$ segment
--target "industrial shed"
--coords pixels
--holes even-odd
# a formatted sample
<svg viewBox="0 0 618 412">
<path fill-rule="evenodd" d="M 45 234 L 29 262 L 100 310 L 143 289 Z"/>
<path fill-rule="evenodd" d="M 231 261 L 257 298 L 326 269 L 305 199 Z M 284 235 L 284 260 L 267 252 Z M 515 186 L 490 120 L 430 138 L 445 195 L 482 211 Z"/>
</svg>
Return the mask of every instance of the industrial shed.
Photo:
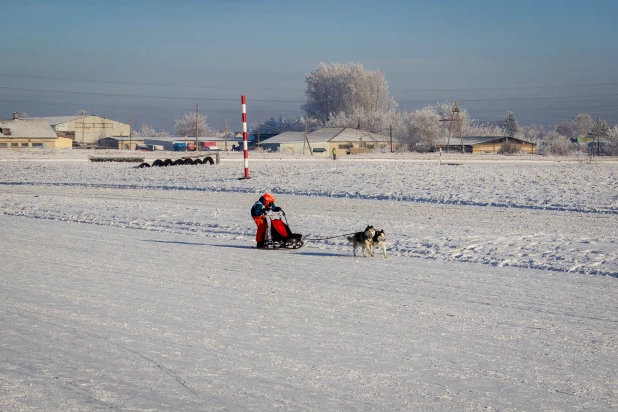
<svg viewBox="0 0 618 412">
<path fill-rule="evenodd" d="M 19 119 L 16 112 L 13 119 L 5 120 L 0 120 L 0 149 L 69 149 L 73 146 L 71 139 L 58 137 L 48 123 L 44 120 L 31 118 Z"/>
<path fill-rule="evenodd" d="M 536 150 L 536 144 L 534 143 L 511 137 L 499 136 L 465 136 L 463 139 L 465 153 L 482 154 L 497 154 L 505 143 L 509 143 L 515 145 L 519 151 L 533 154 Z M 461 152 L 461 139 L 458 137 L 451 137 L 449 146 L 445 145 L 445 150 L 450 151 L 456 151 Z"/>
<path fill-rule="evenodd" d="M 171 151 L 191 151 L 195 150 L 195 137 L 173 136 L 167 137 L 142 137 L 143 144 L 152 145 L 163 146 L 164 150 Z M 198 140 L 199 150 L 232 150 L 234 146 L 242 145 L 243 140 L 235 137 L 199 137 Z"/>
<path fill-rule="evenodd" d="M 96 144 L 101 139 L 114 136 L 129 137 L 131 133 L 131 125 L 99 116 L 91 115 L 76 115 L 74 116 L 42 117 L 37 119 L 46 120 L 58 136 L 72 139 L 78 145 L 83 145 Z"/>
<path fill-rule="evenodd" d="M 360 129 L 341 127 L 336 128 L 323 128 L 307 134 L 307 141 L 305 141 L 305 136 L 304 132 L 294 132 L 288 131 L 264 141 L 259 145 L 265 149 L 290 154 L 307 154 L 312 153 L 320 156 L 329 156 L 334 147 L 340 154 L 349 153 L 353 154 L 366 152 L 374 150 L 390 150 L 390 137 L 373 133 Z M 311 148 L 311 152 L 309 150 L 309 145 Z"/>
<path fill-rule="evenodd" d="M 102 147 L 110 149 L 129 150 L 136 150 L 136 146 L 144 144 L 144 138 L 140 137 L 122 136 L 115 136 L 111 137 L 108 137 L 101 139 L 97 143 L 99 147 Z"/>
</svg>

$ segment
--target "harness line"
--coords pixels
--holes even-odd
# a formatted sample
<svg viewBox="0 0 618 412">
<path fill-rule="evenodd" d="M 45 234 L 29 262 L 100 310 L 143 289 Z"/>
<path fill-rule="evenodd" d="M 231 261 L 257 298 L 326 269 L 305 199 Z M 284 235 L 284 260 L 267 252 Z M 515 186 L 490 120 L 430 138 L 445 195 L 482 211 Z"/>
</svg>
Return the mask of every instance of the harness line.
<svg viewBox="0 0 618 412">
<path fill-rule="evenodd" d="M 351 235 L 355 234 L 357 232 L 353 232 L 351 233 L 343 234 L 330 237 L 320 238 L 307 238 L 304 240 L 310 241 L 314 241 L 325 240 L 340 237 L 344 236 Z"/>
</svg>

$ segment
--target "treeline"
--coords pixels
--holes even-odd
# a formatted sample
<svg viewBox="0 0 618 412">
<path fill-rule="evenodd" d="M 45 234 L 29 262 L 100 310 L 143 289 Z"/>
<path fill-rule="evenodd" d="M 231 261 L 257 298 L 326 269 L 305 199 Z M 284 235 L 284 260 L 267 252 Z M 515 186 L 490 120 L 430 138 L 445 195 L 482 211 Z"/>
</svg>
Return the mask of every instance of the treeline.
<svg viewBox="0 0 618 412">
<path fill-rule="evenodd" d="M 322 127 L 353 127 L 384 135 L 391 135 L 399 141 L 401 150 L 423 152 L 433 150 L 449 136 L 508 136 L 535 143 L 539 154 L 558 155 L 570 155 L 578 152 L 590 150 L 590 144 L 594 138 L 598 149 L 602 140 L 604 154 L 618 155 L 618 126 L 611 127 L 604 121 L 584 113 L 578 115 L 568 122 L 557 124 L 547 128 L 535 124 L 519 127 L 514 112 L 507 112 L 503 121 L 490 123 L 471 119 L 465 107 L 455 107 L 455 102 L 441 102 L 408 112 L 400 109 L 390 94 L 387 82 L 380 71 L 366 69 L 360 63 L 332 64 L 319 63 L 315 70 L 305 76 L 307 102 L 301 107 L 306 116 L 291 118 L 270 118 L 259 125 L 261 133 L 279 133 L 287 131 L 312 131 Z M 196 117 L 195 113 L 188 113 L 175 121 L 175 135 L 195 135 Z M 197 122 L 200 135 L 223 135 L 227 133 L 210 128 L 205 115 L 199 114 Z M 143 125 L 138 135 L 168 134 Z M 253 133 L 257 132 L 258 124 L 252 124 L 249 131 Z"/>
</svg>

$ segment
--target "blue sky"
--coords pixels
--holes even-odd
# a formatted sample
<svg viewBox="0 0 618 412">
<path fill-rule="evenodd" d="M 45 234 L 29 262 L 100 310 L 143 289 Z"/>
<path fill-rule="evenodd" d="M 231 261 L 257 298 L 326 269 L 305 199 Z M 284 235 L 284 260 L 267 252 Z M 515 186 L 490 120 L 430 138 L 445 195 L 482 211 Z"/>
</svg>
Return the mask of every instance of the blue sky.
<svg viewBox="0 0 618 412">
<path fill-rule="evenodd" d="M 240 94 L 247 94 L 249 123 L 280 116 L 289 117 L 301 115 L 305 87 L 304 76 L 314 70 L 319 62 L 361 62 L 366 68 L 383 72 L 393 96 L 402 110 L 411 110 L 439 101 L 460 101 L 475 120 L 502 120 L 507 110 L 513 110 L 520 124 L 550 124 L 568 120 L 582 111 L 618 124 L 618 31 L 615 21 L 618 11 L 617 1 L 446 1 L 363 1 L 224 0 L 220 1 L 172 0 L 77 1 L 1 0 L 0 51 L 0 117 L 6 118 L 14 111 L 25 111 L 31 116 L 68 115 L 83 107 L 90 112 L 126 122 L 133 113 L 137 127 L 142 123 L 172 132 L 174 118 L 194 110 L 197 102 L 213 127 L 240 129 Z"/>
</svg>

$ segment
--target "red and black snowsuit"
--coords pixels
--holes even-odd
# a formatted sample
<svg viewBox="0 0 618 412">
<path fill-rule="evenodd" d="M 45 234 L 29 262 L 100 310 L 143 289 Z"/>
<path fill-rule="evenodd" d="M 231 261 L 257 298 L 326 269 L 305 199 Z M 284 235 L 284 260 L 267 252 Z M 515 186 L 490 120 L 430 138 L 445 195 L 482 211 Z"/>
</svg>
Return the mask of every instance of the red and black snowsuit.
<svg viewBox="0 0 618 412">
<path fill-rule="evenodd" d="M 273 210 L 275 211 L 280 210 L 274 203 L 269 204 L 266 206 L 263 196 L 251 207 L 251 214 L 257 226 L 256 241 L 258 243 L 258 247 L 263 246 L 266 238 L 266 234 L 268 227 L 265 215 L 268 211 Z"/>
</svg>

